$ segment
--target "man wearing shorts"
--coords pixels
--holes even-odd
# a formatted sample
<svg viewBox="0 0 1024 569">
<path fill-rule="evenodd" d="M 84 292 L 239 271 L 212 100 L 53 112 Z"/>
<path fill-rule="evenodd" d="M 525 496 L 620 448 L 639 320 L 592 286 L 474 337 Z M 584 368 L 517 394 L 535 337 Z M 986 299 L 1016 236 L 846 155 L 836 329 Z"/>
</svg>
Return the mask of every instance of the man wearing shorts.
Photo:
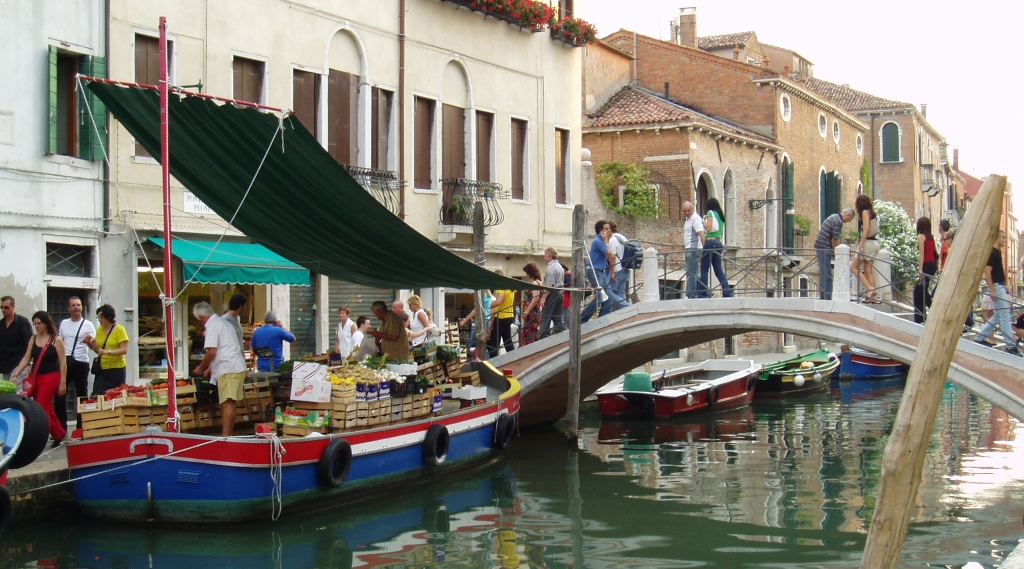
<svg viewBox="0 0 1024 569">
<path fill-rule="evenodd" d="M 243 400 L 243 385 L 247 370 L 241 346 L 232 325 L 217 315 L 209 303 L 199 301 L 193 309 L 193 315 L 205 326 L 205 345 L 206 353 L 203 360 L 195 370 L 195 374 L 211 378 L 211 383 L 217 385 L 222 418 L 222 436 L 227 437 L 232 436 L 235 422 L 237 401 Z"/>
</svg>

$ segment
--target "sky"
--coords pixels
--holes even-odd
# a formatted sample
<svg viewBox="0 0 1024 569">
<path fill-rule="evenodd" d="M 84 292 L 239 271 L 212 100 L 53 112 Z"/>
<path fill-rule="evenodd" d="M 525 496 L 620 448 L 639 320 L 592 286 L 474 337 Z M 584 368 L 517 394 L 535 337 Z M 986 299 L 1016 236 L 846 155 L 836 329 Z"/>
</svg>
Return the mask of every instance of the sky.
<svg viewBox="0 0 1024 569">
<path fill-rule="evenodd" d="M 669 39 L 669 23 L 682 7 L 696 6 L 698 36 L 754 31 L 761 42 L 793 49 L 814 63 L 814 76 L 888 99 L 927 105 L 928 120 L 960 154 L 960 169 L 981 179 L 991 173 L 1006 175 L 1014 186 L 1014 214 L 1024 218 L 1024 158 L 1015 141 L 1024 133 L 1024 111 L 1021 94 L 1024 61 L 1016 61 L 1021 35 L 1019 26 L 1024 17 L 1024 2 L 981 0 L 954 3 L 944 0 L 861 0 L 855 4 L 797 0 L 760 1 L 736 0 L 701 2 L 694 0 L 576 0 L 577 15 L 596 26 L 600 38 L 621 28 L 662 39 Z"/>
</svg>

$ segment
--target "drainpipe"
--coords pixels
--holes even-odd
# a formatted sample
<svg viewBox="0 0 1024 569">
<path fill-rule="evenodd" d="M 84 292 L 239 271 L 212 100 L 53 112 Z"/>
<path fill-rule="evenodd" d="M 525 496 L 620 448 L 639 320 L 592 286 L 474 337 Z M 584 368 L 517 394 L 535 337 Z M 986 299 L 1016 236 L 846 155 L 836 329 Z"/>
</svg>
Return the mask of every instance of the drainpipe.
<svg viewBox="0 0 1024 569">
<path fill-rule="evenodd" d="M 399 29 L 399 77 L 398 140 L 399 153 L 398 164 L 398 176 L 400 180 L 405 180 L 405 117 L 406 87 L 406 22 L 407 0 L 400 0 Z M 400 207 L 400 218 L 405 220 L 405 192 L 404 185 L 399 189 Z"/>
<path fill-rule="evenodd" d="M 103 187 L 102 208 L 103 206 L 102 221 L 102 230 L 104 234 L 109 233 L 110 229 L 110 173 L 109 160 L 102 160 Z M 110 56 L 110 12 L 111 0 L 105 0 L 103 17 L 104 23 L 103 27 L 104 33 L 104 56 L 107 62 L 108 77 L 111 63 Z M 113 154 L 110 149 L 110 138 L 109 133 L 105 145 L 107 148 L 107 157 Z M 108 109 L 106 123 L 110 132 L 110 118 Z"/>
<path fill-rule="evenodd" d="M 633 34 L 633 52 L 634 56 L 633 63 L 633 85 L 637 84 L 638 80 L 638 72 L 637 68 L 638 54 L 638 45 L 637 34 L 635 31 Z"/>
<path fill-rule="evenodd" d="M 874 138 L 872 138 L 872 152 L 870 158 L 870 170 L 872 199 L 878 199 L 878 194 L 875 179 L 875 156 L 876 142 Z M 871 113 L 871 131 L 868 136 L 875 137 L 875 123 L 876 113 Z"/>
</svg>

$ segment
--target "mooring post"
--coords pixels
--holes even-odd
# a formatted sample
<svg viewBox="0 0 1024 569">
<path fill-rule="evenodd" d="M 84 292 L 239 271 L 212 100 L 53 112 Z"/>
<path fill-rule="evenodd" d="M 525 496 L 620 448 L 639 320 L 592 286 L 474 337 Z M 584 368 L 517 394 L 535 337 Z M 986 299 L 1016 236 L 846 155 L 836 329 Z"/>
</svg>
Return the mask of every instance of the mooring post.
<svg viewBox="0 0 1024 569">
<path fill-rule="evenodd" d="M 840 244 L 834 251 L 833 285 L 832 296 L 832 301 L 850 302 L 850 287 L 852 274 L 850 270 L 851 262 L 851 250 L 849 246 L 845 244 Z"/>
<path fill-rule="evenodd" d="M 963 323 L 971 306 L 998 230 L 1007 178 L 999 175 L 989 175 L 959 227 L 944 272 L 957 278 L 940 280 L 917 353 L 909 372 L 906 386 L 884 455 L 877 502 L 871 521 L 864 553 L 860 565 L 861 569 L 891 569 L 897 566 L 918 492 L 926 452 L 952 359 L 961 335 Z"/>
<path fill-rule="evenodd" d="M 567 438 L 569 447 L 578 447 L 579 414 L 581 374 L 581 322 L 583 293 L 581 289 L 586 281 L 585 277 L 584 238 L 585 210 L 580 203 L 574 207 L 572 219 L 572 290 L 570 294 L 569 329 L 569 370 L 567 420 Z"/>
<path fill-rule="evenodd" d="M 476 346 L 477 358 L 481 361 L 487 360 L 487 338 L 488 334 L 487 319 L 485 312 L 484 297 L 485 291 L 477 290 L 474 296 L 475 300 L 475 318 Z M 478 201 L 474 204 L 473 217 L 473 236 L 474 260 L 477 265 L 483 267 L 486 259 L 485 249 L 484 215 L 482 203 Z"/>
<path fill-rule="evenodd" d="M 642 267 L 643 279 L 643 302 L 660 301 L 660 289 L 658 259 L 658 251 L 652 247 L 643 250 L 643 263 Z"/>
</svg>

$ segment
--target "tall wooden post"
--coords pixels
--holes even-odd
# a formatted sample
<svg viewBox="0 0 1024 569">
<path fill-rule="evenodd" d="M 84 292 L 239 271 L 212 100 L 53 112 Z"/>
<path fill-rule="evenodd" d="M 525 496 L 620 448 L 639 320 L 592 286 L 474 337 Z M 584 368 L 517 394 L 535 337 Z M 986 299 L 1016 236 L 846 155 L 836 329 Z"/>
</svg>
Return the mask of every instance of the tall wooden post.
<svg viewBox="0 0 1024 569">
<path fill-rule="evenodd" d="M 878 497 L 860 567 L 864 569 L 891 569 L 897 566 L 920 484 L 925 455 L 953 355 L 961 335 L 962 327 L 975 295 L 998 230 L 1006 183 L 1005 176 L 989 175 L 959 227 L 944 269 L 915 359 L 911 366 L 905 390 L 884 456 Z"/>
<path fill-rule="evenodd" d="M 483 361 L 487 359 L 487 343 L 488 331 L 486 325 L 487 320 L 485 312 L 484 296 L 485 291 L 477 290 L 475 294 L 475 318 L 477 359 Z M 482 202 L 477 201 L 474 205 L 473 216 L 473 236 L 474 258 L 475 263 L 481 267 L 485 265 L 485 248 L 484 215 Z"/>
<path fill-rule="evenodd" d="M 585 280 L 584 236 L 585 212 L 581 203 L 574 206 L 572 221 L 572 286 L 574 290 L 570 294 L 569 329 L 569 371 L 567 421 L 567 436 L 569 447 L 578 447 L 579 414 L 581 373 L 581 320 L 583 293 L 580 289 L 584 286 Z"/>
</svg>

